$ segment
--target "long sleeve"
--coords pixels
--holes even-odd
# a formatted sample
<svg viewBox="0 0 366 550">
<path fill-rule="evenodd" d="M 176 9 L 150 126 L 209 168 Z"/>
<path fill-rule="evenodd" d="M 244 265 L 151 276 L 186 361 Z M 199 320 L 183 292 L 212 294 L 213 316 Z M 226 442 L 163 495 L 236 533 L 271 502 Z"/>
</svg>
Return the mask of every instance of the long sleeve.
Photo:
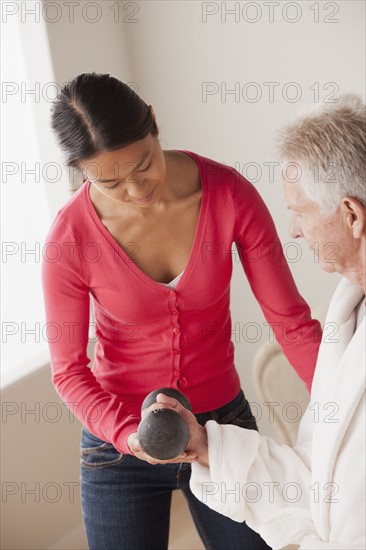
<svg viewBox="0 0 366 550">
<path fill-rule="evenodd" d="M 291 543 L 300 544 L 305 537 L 320 541 L 311 517 L 310 506 L 310 496 L 311 474 L 310 470 L 311 448 L 311 435 L 305 436 L 308 443 L 293 449 L 285 445 L 278 445 L 272 439 L 259 435 L 255 430 L 249 430 L 230 425 L 219 425 L 214 421 L 206 422 L 208 436 L 209 468 L 197 463 L 193 463 L 190 483 L 191 489 L 197 498 L 213 509 L 239 522 L 246 521 L 250 527 L 259 532 L 266 542 L 276 549 Z"/>
<path fill-rule="evenodd" d="M 311 318 L 310 309 L 298 291 L 282 250 L 282 246 L 271 216 L 264 202 L 254 186 L 236 172 L 233 172 L 233 197 L 237 215 L 237 219 L 235 240 L 240 258 L 252 290 L 261 308 L 266 319 L 272 328 L 279 344 L 291 364 L 310 391 L 316 363 L 322 332 L 319 322 Z"/>
<path fill-rule="evenodd" d="M 280 549 L 289 544 L 298 544 L 303 550 L 364 550 L 364 538 L 358 536 L 356 540 L 325 542 L 319 535 L 311 513 L 312 503 L 322 501 L 326 503 L 330 493 L 325 485 L 324 492 L 316 493 L 322 489 L 312 477 L 311 467 L 312 455 L 313 422 L 311 409 L 307 409 L 301 423 L 297 445 L 292 448 L 285 445 L 280 445 L 270 438 L 260 435 L 254 430 L 245 429 L 232 425 L 220 425 L 213 421 L 207 421 L 206 426 L 208 441 L 208 468 L 196 462 L 192 464 L 190 487 L 194 495 L 205 504 L 216 511 L 238 522 L 246 521 L 249 526 L 260 534 L 265 541 L 275 550 Z M 358 525 L 356 532 L 360 530 Z"/>
<path fill-rule="evenodd" d="M 113 444 L 122 453 L 130 453 L 126 440 L 129 434 L 137 430 L 139 418 L 127 412 L 122 401 L 115 395 L 102 389 L 88 365 L 90 361 L 87 355 L 87 349 L 89 325 L 89 288 L 86 282 L 80 258 L 80 247 L 60 216 L 57 216 L 48 234 L 44 247 L 45 252 L 42 267 L 42 281 L 45 305 L 49 346 L 51 358 L 52 380 L 58 393 L 65 403 L 86 428 L 98 437 Z"/>
</svg>

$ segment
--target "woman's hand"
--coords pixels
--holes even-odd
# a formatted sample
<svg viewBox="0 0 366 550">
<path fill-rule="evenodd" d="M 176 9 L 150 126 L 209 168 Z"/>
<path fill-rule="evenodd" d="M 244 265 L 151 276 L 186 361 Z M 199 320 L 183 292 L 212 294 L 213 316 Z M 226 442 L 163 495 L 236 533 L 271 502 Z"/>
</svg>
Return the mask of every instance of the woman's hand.
<svg viewBox="0 0 366 550">
<path fill-rule="evenodd" d="M 147 462 L 154 465 L 159 464 L 177 463 L 186 462 L 190 463 L 197 460 L 197 453 L 190 451 L 186 451 L 182 453 L 174 459 L 166 460 L 159 460 L 155 458 L 150 456 L 144 452 L 138 440 L 137 432 L 134 432 L 128 437 L 127 442 L 128 446 L 133 454 L 138 458 Z M 153 410 L 165 408 L 173 408 L 173 410 L 177 410 L 172 407 L 166 404 L 162 404 L 154 403 L 150 407 L 143 410 L 142 413 L 142 419 L 146 418 L 146 415 L 153 411 Z"/>
<path fill-rule="evenodd" d="M 197 453 L 189 451 L 185 451 L 177 457 L 173 459 L 169 460 L 159 460 L 152 457 L 145 453 L 141 447 L 137 436 L 137 432 L 132 432 L 134 433 L 130 434 L 127 440 L 127 444 L 131 451 L 136 457 L 149 463 L 154 465 L 159 464 L 165 464 L 186 462 L 190 462 L 197 461 Z M 145 410 L 149 411 L 155 410 L 150 408 Z M 157 408 L 170 408 L 168 407 L 154 407 Z"/>
<path fill-rule="evenodd" d="M 127 443 L 132 453 L 138 458 L 146 461 L 151 464 L 163 464 L 187 462 L 190 463 L 198 461 L 203 464 L 208 465 L 207 456 L 207 436 L 205 428 L 199 425 L 194 415 L 179 403 L 176 399 L 167 397 L 163 394 L 158 394 L 157 398 L 157 402 L 153 404 L 142 412 L 142 419 L 153 410 L 165 408 L 169 408 L 179 413 L 186 422 L 190 431 L 190 438 L 186 450 L 176 458 L 164 461 L 155 459 L 144 452 L 138 441 L 137 432 L 131 433 L 127 440 Z"/>
</svg>

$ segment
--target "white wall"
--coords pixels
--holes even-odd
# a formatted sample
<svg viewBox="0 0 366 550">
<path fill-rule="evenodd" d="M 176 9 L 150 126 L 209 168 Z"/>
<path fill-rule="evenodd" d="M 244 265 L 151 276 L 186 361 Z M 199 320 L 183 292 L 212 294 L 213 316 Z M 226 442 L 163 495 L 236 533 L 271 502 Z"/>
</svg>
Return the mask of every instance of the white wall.
<svg viewBox="0 0 366 550">
<path fill-rule="evenodd" d="M 271 182 L 265 162 L 277 161 L 271 152 L 274 134 L 283 122 L 291 117 L 302 107 L 314 101 L 314 83 L 319 82 L 320 101 L 325 101 L 333 86 L 340 91 L 364 92 L 364 3 L 350 0 L 337 2 L 283 2 L 275 8 L 273 24 L 269 22 L 269 9 L 264 2 L 228 2 L 225 7 L 236 9 L 239 4 L 239 13 L 225 17 L 221 2 L 171 1 L 119 2 L 119 19 L 114 22 L 116 2 L 95 2 L 101 11 L 99 22 L 91 23 L 96 13 L 84 10 L 89 2 L 80 2 L 71 21 L 65 3 L 59 2 L 59 13 L 48 11 L 48 22 L 42 13 L 35 29 L 26 13 L 14 15 L 20 25 L 29 80 L 62 84 L 82 72 L 110 72 L 126 82 L 131 82 L 143 98 L 154 106 L 161 132 L 161 145 L 167 149 L 180 148 L 194 151 L 243 170 L 247 163 L 255 163 L 263 173 L 256 185 L 270 209 L 284 244 L 290 242 L 287 232 L 288 218 L 282 197 L 279 169 L 275 170 L 275 178 Z M 18 483 L 19 493 L 9 496 L 4 506 L 3 548 L 56 548 L 58 539 L 69 530 L 76 529 L 81 519 L 78 495 L 74 503 L 68 502 L 65 491 L 59 503 L 53 504 L 44 499 L 37 505 L 31 495 L 21 502 L 21 483 L 62 483 L 78 481 L 78 423 L 71 423 L 66 412 L 54 425 L 45 417 L 36 425 L 33 414 L 22 419 L 21 410 L 23 401 L 28 409 L 59 401 L 51 385 L 49 366 L 9 386 L 2 398 L 8 403 L 15 403 L 14 414 L 8 415 L 3 436 L 3 481 Z M 57 185 L 21 187 L 19 182 L 13 182 L 16 193 L 5 187 L 3 196 L 10 213 L 15 201 L 19 218 L 23 218 L 25 209 L 31 207 L 35 213 L 35 223 L 28 233 L 16 232 L 10 222 L 6 240 L 43 239 L 49 221 L 68 198 L 68 182 L 65 174 Z M 38 105 L 32 105 L 33 114 L 23 115 L 20 109 L 13 116 L 22 130 L 8 142 L 12 150 L 4 158 L 15 158 L 18 144 L 27 143 L 30 162 L 39 154 L 43 162 L 63 162 L 54 147 L 47 123 L 50 103 L 42 99 Z M 301 245 L 301 257 L 291 268 L 301 293 L 312 307 L 330 298 L 340 277 L 322 273 L 305 245 Z M 16 288 L 29 288 L 30 301 L 10 308 L 13 319 L 21 321 L 31 312 L 36 319 L 42 307 L 37 272 L 29 265 L 27 273 L 19 264 L 5 279 L 12 297 Z M 241 328 L 248 322 L 263 323 L 263 317 L 251 293 L 240 265 L 236 263 L 232 284 L 232 316 Z M 253 343 L 242 338 L 236 345 L 236 361 L 249 400 L 256 400 L 250 377 L 251 358 L 263 340 Z M 288 82 L 296 82 L 302 93 L 301 100 L 292 103 L 281 95 Z M 284 13 L 287 18 L 294 18 L 300 5 L 303 15 L 296 24 L 283 20 L 282 9 L 285 4 L 291 4 Z M 229 90 L 239 86 L 238 103 L 233 95 L 220 96 L 225 87 Z M 274 101 L 269 101 L 267 82 L 276 82 Z M 206 81 L 216 93 L 203 99 L 202 89 Z M 272 433 L 272 427 L 263 416 L 260 426 L 264 433 Z M 255 89 L 263 93 L 258 103 L 248 101 Z M 260 7 L 263 16 L 255 23 L 248 23 L 243 17 L 253 19 Z M 319 6 L 319 22 L 315 24 L 313 6 Z M 44 40 L 42 22 L 46 23 L 49 45 Z M 325 16 L 339 19 L 338 23 L 325 23 Z M 203 9 L 213 12 L 203 23 Z M 20 81 L 24 78 L 20 71 L 10 78 Z M 252 181 L 255 174 L 253 168 L 246 174 Z M 36 51 L 32 51 L 30 38 L 33 34 Z M 10 19 L 4 32 L 11 33 Z M 256 87 L 244 88 L 250 82 L 256 82 Z M 338 13 L 332 16 L 332 8 L 340 7 Z M 26 2 L 28 7 L 39 2 Z M 52 69 L 47 68 L 47 55 Z"/>
<path fill-rule="evenodd" d="M 290 265 L 300 292 L 312 307 L 329 300 L 339 280 L 339 276 L 326 274 L 320 270 L 306 244 L 297 241 L 293 247 L 287 232 L 289 218 L 282 197 L 280 169 L 275 167 L 272 180 L 268 164 L 277 160 L 272 151 L 275 132 L 302 108 L 310 103 L 330 101 L 346 90 L 364 94 L 365 72 L 365 6 L 363 2 L 346 0 L 339 2 L 233 2 L 159 1 L 139 3 L 138 24 L 126 24 L 123 31 L 127 34 L 133 76 L 144 99 L 153 105 L 161 130 L 161 141 L 164 147 L 189 149 L 235 167 L 254 182 L 272 213 L 283 245 L 287 247 L 289 261 L 298 259 Z M 232 283 L 232 317 L 240 329 L 240 340 L 236 345 L 236 361 L 249 401 L 256 401 L 250 375 L 251 358 L 268 333 L 263 324 L 263 316 L 251 293 L 240 263 L 236 263 Z M 263 330 L 263 338 L 256 343 L 254 331 L 245 338 L 245 324 L 256 321 Z M 264 414 L 259 424 L 263 432 L 273 434 Z M 235 89 L 237 94 L 224 93 Z M 300 20 L 292 24 L 286 20 Z M 291 102 L 298 95 L 300 100 Z"/>
</svg>

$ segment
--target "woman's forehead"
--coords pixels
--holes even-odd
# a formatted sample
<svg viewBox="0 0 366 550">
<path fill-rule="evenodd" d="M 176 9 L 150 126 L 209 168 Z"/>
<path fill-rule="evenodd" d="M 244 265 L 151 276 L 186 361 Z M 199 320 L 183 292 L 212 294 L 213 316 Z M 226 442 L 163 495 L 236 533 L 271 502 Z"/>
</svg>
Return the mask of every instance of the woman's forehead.
<svg viewBox="0 0 366 550">
<path fill-rule="evenodd" d="M 151 155 L 154 149 L 153 144 L 144 140 L 140 140 L 129 145 L 113 151 L 105 151 L 100 153 L 94 157 L 80 162 L 80 166 L 83 172 L 88 178 L 93 180 L 108 179 L 119 177 L 126 176 L 139 168 Z"/>
</svg>

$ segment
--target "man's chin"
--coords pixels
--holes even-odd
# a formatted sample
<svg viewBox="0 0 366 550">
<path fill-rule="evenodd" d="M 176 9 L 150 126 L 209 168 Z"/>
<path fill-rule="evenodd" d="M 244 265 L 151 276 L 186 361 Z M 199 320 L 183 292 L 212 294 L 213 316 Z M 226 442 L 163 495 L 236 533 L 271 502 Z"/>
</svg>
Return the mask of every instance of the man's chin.
<svg viewBox="0 0 366 550">
<path fill-rule="evenodd" d="M 334 262 L 324 261 L 320 259 L 319 262 L 319 267 L 324 271 L 328 273 L 333 273 L 336 271 Z"/>
</svg>

